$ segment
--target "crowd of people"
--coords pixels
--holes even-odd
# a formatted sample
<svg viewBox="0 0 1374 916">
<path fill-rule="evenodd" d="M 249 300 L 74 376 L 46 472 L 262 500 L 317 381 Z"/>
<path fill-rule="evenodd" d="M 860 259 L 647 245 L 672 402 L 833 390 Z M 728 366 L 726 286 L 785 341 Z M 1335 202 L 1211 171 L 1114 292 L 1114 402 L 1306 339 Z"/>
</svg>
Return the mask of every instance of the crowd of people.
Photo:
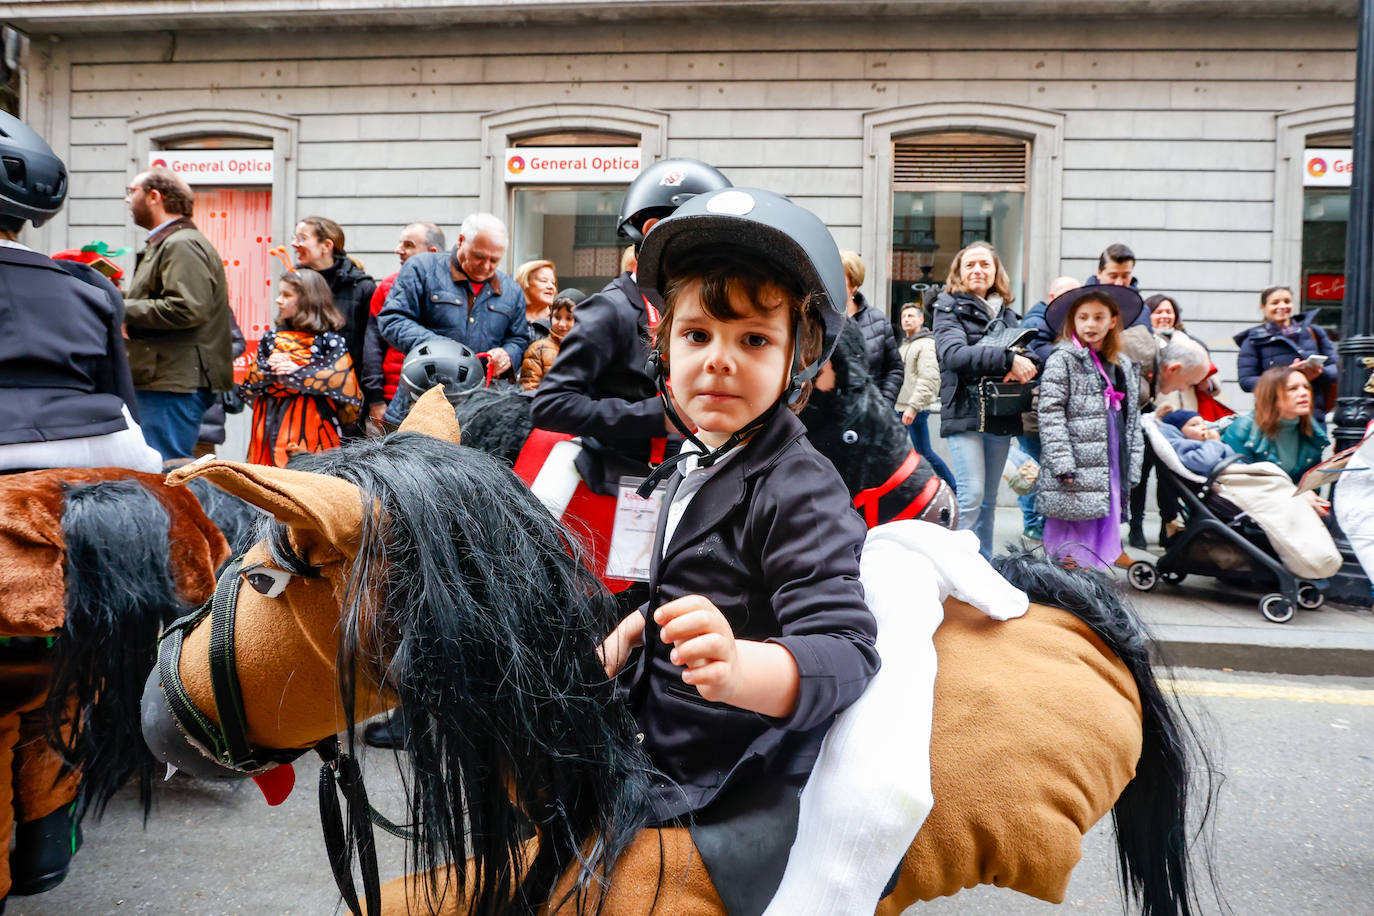
<svg viewBox="0 0 1374 916">
<path fill-rule="evenodd" d="M 688 159 L 651 165 L 627 194 L 618 229 L 629 241 L 622 275 L 594 295 L 559 287 L 556 263 L 534 259 L 505 274 L 508 228 L 490 213 L 465 218 L 451 247 L 439 225 L 418 220 L 401 228 L 395 250 L 401 269 L 378 281 L 347 251 L 345 229 L 327 216 L 307 216 L 294 226 L 291 269 L 280 282 L 275 325 L 263 335 L 240 383 L 234 384 L 232 362 L 244 345 L 231 311 L 222 259 L 193 221 L 194 195 L 182 179 L 166 168 L 148 168 L 132 180 L 125 196 L 134 223 L 150 232 L 128 287 L 119 294 L 98 274 L 82 296 L 102 299 L 108 356 L 128 370 L 101 368 L 109 404 L 85 430 L 130 467 L 187 461 L 223 440 L 223 413 L 252 405 L 250 461 L 283 465 L 295 454 L 394 429 L 405 416 L 414 391 L 400 380 L 423 343 L 449 341 L 485 366 L 484 380 L 506 380 L 532 393 L 533 422 L 543 428 L 590 437 L 637 461 L 662 452 L 654 441 L 691 432 L 663 409 L 668 400 L 644 365 L 659 306 L 637 283 L 634 260 L 648 230 L 690 196 L 731 186 L 717 170 Z M 955 255 L 939 294 L 898 308 L 900 331 L 864 298 L 865 263 L 857 252 L 842 252 L 848 318 L 861 332 L 873 380 L 910 434 L 912 447 L 956 493 L 961 526 L 975 531 L 985 556 L 993 551 L 993 515 L 1003 477 L 1020 478 L 1023 533 L 1073 562 L 1101 566 L 1126 560 L 1122 546 L 1148 547 L 1143 524 L 1148 479 L 1161 460 L 1139 426 L 1142 413 L 1175 414 L 1178 436 L 1195 462 L 1223 447 L 1254 461 L 1273 460 L 1296 480 L 1322 458 L 1337 372 L 1334 345 L 1312 313 L 1295 314 L 1292 289 L 1277 285 L 1260 293 L 1260 323 L 1236 335 L 1238 384 L 1255 396 L 1255 411 L 1237 419 L 1221 401 L 1216 367 L 1204 343 L 1188 331 L 1179 297 L 1163 292 L 1141 299 L 1134 252 L 1121 243 L 1105 248 L 1092 277 L 1057 277 L 1041 301 L 1020 312 L 1001 258 L 992 244 L 978 240 Z M 1178 498 L 1167 475 L 1156 474 L 1161 547 L 1180 529 Z M 0 445 L 13 453 L 6 466 L 44 465 L 36 442 Z M 931 420 L 936 411 L 949 462 L 935 448 Z M 17 226 L 0 243 L 15 258 Z"/>
<path fill-rule="evenodd" d="M 904 375 L 893 407 L 910 429 L 913 447 L 956 489 L 962 525 L 976 533 L 985 556 L 993 550 L 992 517 L 1000 483 L 1029 475 L 1034 487 L 1019 487 L 1024 536 L 1069 563 L 1101 567 L 1131 563 L 1123 547 L 1148 548 L 1143 522 L 1148 476 L 1163 463 L 1141 428 L 1141 414 L 1154 413 L 1191 466 L 1214 465 L 1233 454 L 1246 462 L 1274 462 L 1296 483 L 1322 459 L 1329 442 L 1322 420 L 1333 403 L 1337 368 L 1333 343 L 1311 314 L 1294 315 L 1292 289 L 1277 285 L 1260 293 L 1261 323 L 1236 335 L 1240 388 L 1254 394 L 1254 410 L 1238 417 L 1221 400 L 1217 369 L 1205 344 L 1187 332 L 1177 295 L 1140 296 L 1132 249 L 1117 243 L 1101 252 L 1097 272 L 1085 280 L 1059 276 L 1043 299 L 1018 316 L 1002 261 L 993 245 L 979 240 L 955 254 L 943 289 L 929 302 L 907 302 L 900 307 L 899 365 Z M 1157 544 L 1164 548 L 1181 528 L 1178 496 L 1168 475 L 1158 473 L 1156 491 L 1161 524 Z M 940 433 L 947 441 L 951 470 L 933 449 L 927 422 L 938 393 Z M 873 373 L 883 380 L 889 364 L 884 343 L 869 345 Z M 1303 495 L 1318 514 L 1326 515 L 1330 504 L 1310 490 Z M 862 260 L 847 252 L 846 271 L 862 278 Z M 851 288 L 851 316 L 864 314 L 863 296 Z M 933 333 L 924 330 L 928 306 L 933 314 Z M 1018 459 L 1008 462 L 1014 437 Z"/>
</svg>

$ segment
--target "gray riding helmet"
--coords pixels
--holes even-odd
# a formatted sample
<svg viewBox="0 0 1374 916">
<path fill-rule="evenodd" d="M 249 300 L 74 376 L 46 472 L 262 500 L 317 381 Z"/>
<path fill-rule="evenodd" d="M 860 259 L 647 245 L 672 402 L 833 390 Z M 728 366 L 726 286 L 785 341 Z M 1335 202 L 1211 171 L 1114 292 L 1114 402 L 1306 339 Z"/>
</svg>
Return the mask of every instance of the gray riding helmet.
<svg viewBox="0 0 1374 916">
<path fill-rule="evenodd" d="M 0 112 L 0 214 L 30 222 L 38 228 L 62 209 L 68 187 L 67 172 L 62 161 L 39 135 L 16 117 L 6 112 Z"/>
</svg>

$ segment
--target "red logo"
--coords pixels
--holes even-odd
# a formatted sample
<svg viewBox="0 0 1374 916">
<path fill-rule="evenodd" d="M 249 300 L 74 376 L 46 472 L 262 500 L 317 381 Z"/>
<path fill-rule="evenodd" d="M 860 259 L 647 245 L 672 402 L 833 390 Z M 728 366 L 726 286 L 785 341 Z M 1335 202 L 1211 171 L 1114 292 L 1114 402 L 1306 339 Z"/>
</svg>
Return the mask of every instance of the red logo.
<svg viewBox="0 0 1374 916">
<path fill-rule="evenodd" d="M 1327 164 L 1325 160 L 1319 157 L 1314 157 L 1307 163 L 1307 172 L 1313 177 L 1319 178 L 1325 175 L 1327 171 Z"/>
<path fill-rule="evenodd" d="M 158 167 L 167 168 L 168 164 L 166 160 L 162 158 L 158 158 L 152 161 L 152 167 Z"/>
<path fill-rule="evenodd" d="M 1340 301 L 1344 299 L 1345 285 L 1345 274 L 1323 273 L 1312 273 L 1307 276 L 1306 293 L 1306 298 L 1311 301 Z"/>
<path fill-rule="evenodd" d="M 508 161 L 507 166 L 508 172 L 512 174 L 519 174 L 524 171 L 526 164 L 524 159 L 520 156 L 516 155 L 511 157 Z"/>
</svg>

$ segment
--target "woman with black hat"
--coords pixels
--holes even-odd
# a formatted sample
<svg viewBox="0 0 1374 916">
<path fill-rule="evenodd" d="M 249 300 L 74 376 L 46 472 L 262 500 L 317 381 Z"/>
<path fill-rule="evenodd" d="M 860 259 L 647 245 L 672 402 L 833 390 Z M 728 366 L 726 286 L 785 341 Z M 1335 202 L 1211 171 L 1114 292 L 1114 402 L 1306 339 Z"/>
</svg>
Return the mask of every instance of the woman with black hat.
<svg viewBox="0 0 1374 916">
<path fill-rule="evenodd" d="M 1078 566 L 1111 567 L 1122 555 L 1120 524 L 1129 514 L 1129 489 L 1140 477 L 1144 446 L 1140 424 L 1138 395 L 1139 377 L 1135 364 L 1121 352 L 1121 327 L 1131 325 L 1144 307 L 1140 295 L 1128 287 L 1101 285 L 1072 290 L 1057 297 L 1047 308 L 1046 321 L 1058 333 L 1057 345 L 1046 362 L 1041 381 L 1038 411 L 1042 449 L 1037 506 L 1045 518 L 1044 545 L 1048 555 Z"/>
</svg>

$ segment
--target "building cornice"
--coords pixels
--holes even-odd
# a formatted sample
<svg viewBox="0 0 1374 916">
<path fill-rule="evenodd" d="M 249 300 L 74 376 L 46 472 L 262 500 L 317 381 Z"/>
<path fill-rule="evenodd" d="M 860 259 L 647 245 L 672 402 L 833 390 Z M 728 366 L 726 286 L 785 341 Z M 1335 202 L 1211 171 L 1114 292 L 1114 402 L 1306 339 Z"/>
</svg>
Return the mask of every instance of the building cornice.
<svg viewBox="0 0 1374 916">
<path fill-rule="evenodd" d="M 516 25 L 534 22 L 618 22 L 659 19 L 690 19 L 699 21 L 709 15 L 781 18 L 974 16 L 982 19 L 1069 17 L 1129 18 L 1175 16 L 1316 17 L 1354 18 L 1357 0 L 1143 0 L 1126 4 L 1115 0 L 882 0 L 650 0 L 407 0 L 403 5 L 393 0 L 11 0 L 0 3 L 0 21 L 33 35 L 81 34 L 120 28 L 201 29 L 341 28 L 487 23 Z"/>
</svg>

